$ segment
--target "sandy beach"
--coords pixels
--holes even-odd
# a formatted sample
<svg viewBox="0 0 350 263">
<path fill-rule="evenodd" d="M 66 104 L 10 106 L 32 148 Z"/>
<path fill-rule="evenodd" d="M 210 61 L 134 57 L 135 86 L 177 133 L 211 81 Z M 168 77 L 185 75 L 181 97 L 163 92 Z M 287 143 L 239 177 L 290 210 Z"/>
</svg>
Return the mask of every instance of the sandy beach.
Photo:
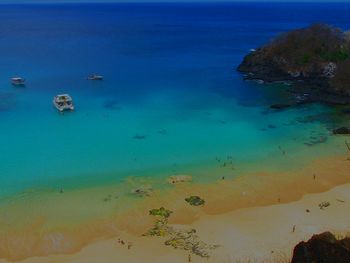
<svg viewBox="0 0 350 263">
<path fill-rule="evenodd" d="M 240 177 L 233 180 L 220 180 L 215 183 L 207 184 L 184 183 L 175 185 L 169 190 L 154 190 L 150 196 L 131 201 L 132 208 L 119 213 L 112 213 L 116 206 L 101 207 L 101 199 L 93 201 L 97 196 L 101 197 L 113 188 L 84 189 L 60 194 L 49 193 L 44 208 L 35 200 L 26 204 L 28 210 L 36 208 L 31 214 L 32 223 L 16 230 L 5 232 L 1 239 L 0 248 L 4 258 L 1 262 L 41 263 L 68 262 L 188 262 L 189 252 L 163 245 L 167 237 L 145 237 L 141 235 L 153 226 L 155 218 L 148 215 L 148 211 L 153 208 L 165 207 L 173 211 L 168 224 L 176 229 L 196 229 L 196 233 L 202 242 L 219 247 L 209 251 L 210 259 L 192 255 L 191 262 L 243 262 L 288 262 L 293 248 L 297 243 L 323 231 L 331 231 L 337 234 L 345 235 L 350 230 L 350 223 L 347 219 L 349 215 L 350 195 L 350 164 L 347 154 L 317 161 L 297 171 L 287 172 L 283 174 L 272 174 L 264 173 Z M 194 194 L 199 195 L 207 201 L 203 207 L 193 207 L 184 202 L 184 197 Z M 55 204 L 54 208 L 57 216 L 56 220 L 50 219 L 50 205 Z M 76 217 L 83 211 L 89 220 L 85 222 Z M 330 206 L 323 209 L 318 208 L 321 202 L 329 202 Z M 88 207 L 78 210 L 87 200 L 91 200 Z M 23 211 L 23 206 L 16 209 Z M 98 213 L 105 216 L 99 218 Z"/>
<path fill-rule="evenodd" d="M 350 223 L 348 219 L 350 215 L 350 183 L 333 188 L 329 191 L 317 194 L 309 194 L 297 201 L 286 204 L 282 204 L 242 209 L 214 216 L 210 215 L 202 216 L 187 227 L 194 227 L 203 240 L 220 245 L 220 247 L 214 250 L 211 257 L 207 260 L 196 256 L 191 257 L 192 262 L 249 262 L 287 262 L 290 258 L 293 247 L 302 240 L 306 240 L 314 234 L 329 230 L 339 235 L 346 235 L 350 228 Z M 59 263 L 126 262 L 134 263 L 141 262 L 188 262 L 188 253 L 167 247 L 163 243 L 164 239 L 155 237 L 139 237 L 125 233 L 120 233 L 119 238 L 132 243 L 131 249 L 127 249 L 127 244 L 123 245 L 118 242 L 118 238 L 97 241 L 87 246 L 77 253 L 70 255 L 56 255 L 45 257 L 37 257 L 18 262 L 25 263 Z M 330 206 L 322 210 L 318 205 L 324 201 L 330 202 Z M 293 233 L 293 226 L 296 227 Z"/>
</svg>

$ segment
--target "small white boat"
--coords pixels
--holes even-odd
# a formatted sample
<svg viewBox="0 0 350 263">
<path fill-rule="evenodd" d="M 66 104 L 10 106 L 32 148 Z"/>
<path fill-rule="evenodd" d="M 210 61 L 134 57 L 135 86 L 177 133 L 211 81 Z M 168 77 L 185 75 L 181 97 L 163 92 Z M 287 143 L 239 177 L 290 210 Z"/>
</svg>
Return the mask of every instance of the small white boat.
<svg viewBox="0 0 350 263">
<path fill-rule="evenodd" d="M 104 77 L 101 75 L 95 74 L 93 74 L 89 76 L 88 79 L 89 80 L 103 80 Z"/>
<path fill-rule="evenodd" d="M 17 86 L 25 86 L 25 79 L 21 77 L 15 77 L 11 78 L 11 81 L 12 85 Z"/>
<path fill-rule="evenodd" d="M 59 94 L 54 97 L 53 102 L 54 106 L 61 112 L 66 111 L 64 110 L 69 110 L 73 111 L 74 109 L 73 101 L 70 95 L 68 94 Z"/>
</svg>

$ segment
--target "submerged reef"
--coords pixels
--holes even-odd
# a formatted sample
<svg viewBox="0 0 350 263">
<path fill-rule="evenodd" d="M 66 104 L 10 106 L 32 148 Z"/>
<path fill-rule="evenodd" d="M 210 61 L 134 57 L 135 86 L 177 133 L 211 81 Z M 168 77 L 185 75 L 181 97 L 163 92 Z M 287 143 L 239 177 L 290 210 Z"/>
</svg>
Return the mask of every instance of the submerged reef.
<svg viewBox="0 0 350 263">
<path fill-rule="evenodd" d="M 325 24 L 315 24 L 308 27 L 291 31 L 280 35 L 267 44 L 253 51 L 245 57 L 243 61 L 238 67 L 238 71 L 245 74 L 245 79 L 260 81 L 260 83 L 285 82 L 289 83 L 288 88 L 295 95 L 295 104 L 314 102 L 323 102 L 333 104 L 350 104 L 350 33 Z M 279 109 L 289 107 L 290 105 L 275 104 L 271 107 Z"/>
</svg>

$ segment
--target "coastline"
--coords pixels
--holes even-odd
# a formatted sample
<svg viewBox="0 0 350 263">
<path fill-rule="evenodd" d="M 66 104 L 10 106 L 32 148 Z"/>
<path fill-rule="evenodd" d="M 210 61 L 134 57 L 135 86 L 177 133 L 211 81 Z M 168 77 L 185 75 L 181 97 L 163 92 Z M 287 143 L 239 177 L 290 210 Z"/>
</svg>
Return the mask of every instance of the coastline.
<svg viewBox="0 0 350 263">
<path fill-rule="evenodd" d="M 257 47 L 276 35 L 308 24 L 313 21 L 323 21 L 348 30 L 350 4 L 251 3 L 209 4 L 157 4 L 87 5 L 4 5 L 0 13 L 4 27 L 0 50 L 2 57 L 0 83 L 0 146 L 0 263 L 182 263 L 186 262 L 227 263 L 288 263 L 293 248 L 297 243 L 323 231 L 332 231 L 338 238 L 350 233 L 350 159 L 349 136 L 339 135 L 349 133 L 350 115 L 350 95 L 347 84 L 347 97 L 333 90 L 349 78 L 326 83 L 340 68 L 346 78 L 350 64 L 350 40 L 347 36 L 346 52 L 331 52 L 335 46 L 330 38 L 308 40 L 311 34 L 305 34 L 300 44 L 285 47 L 272 58 L 284 54 L 292 60 L 283 75 L 273 64 L 285 61 L 284 57 L 256 64 L 239 71 L 233 69 L 247 52 L 261 54 Z M 60 115 L 52 105 L 52 96 L 64 93 L 71 94 L 77 111 Z M 316 63 L 312 63 L 313 49 L 298 53 L 298 49 L 328 42 L 330 52 L 316 54 Z M 28 85 L 24 88 L 13 87 L 8 79 L 15 75 L 25 76 Z M 94 72 L 103 74 L 104 80 L 99 82 L 85 80 L 87 75 Z M 174 175 L 193 179 L 172 184 Z"/>
<path fill-rule="evenodd" d="M 219 248 L 214 251 L 212 257 L 208 259 L 204 259 L 194 256 L 192 262 L 242 262 L 283 262 L 290 260 L 293 247 L 301 241 L 309 239 L 312 235 L 326 231 L 331 231 L 340 236 L 346 235 L 350 228 L 350 224 L 347 219 L 350 212 L 350 196 L 349 192 L 350 184 L 335 187 L 328 191 L 315 194 L 307 194 L 297 201 L 289 203 L 239 209 L 231 212 L 217 215 L 203 215 L 191 224 L 204 240 L 220 244 Z M 118 244 L 117 238 L 101 239 L 88 245 L 78 252 L 68 255 L 52 255 L 45 257 L 36 257 L 17 262 L 26 263 L 43 263 L 50 262 L 71 263 L 94 262 L 102 260 L 106 263 L 113 262 L 117 259 L 123 262 L 185 262 L 187 258 L 187 253 L 183 251 L 164 246 L 162 238 L 152 237 L 138 237 L 122 231 L 118 237 L 133 243 L 132 249 L 127 249 L 125 245 Z M 326 200 L 332 204 L 322 211 L 318 206 L 319 203 Z M 0 260 L 1 263 L 6 263 L 11 261 Z M 296 225 L 294 233 L 292 227 Z M 307 208 L 311 212 L 306 212 Z"/>
<path fill-rule="evenodd" d="M 136 253 L 141 259 L 152 245 L 162 254 L 156 259 L 164 260 L 163 256 L 182 262 L 186 256 L 186 252 L 166 247 L 160 237 L 141 237 L 152 225 L 155 219 L 148 215 L 148 210 L 162 206 L 174 212 L 168 222 L 173 225 L 192 225 L 204 239 L 222 246 L 213 252 L 221 254 L 230 249 L 229 242 L 238 242 L 239 249 L 247 254 L 239 254 L 241 259 L 247 256 L 251 248 L 239 244 L 240 239 L 245 240 L 245 234 L 237 239 L 232 235 L 225 237 L 222 233 L 237 223 L 236 218 L 244 218 L 235 231 L 249 230 L 253 225 L 263 230 L 277 226 L 275 220 L 282 220 L 291 225 L 291 221 L 278 218 L 289 214 L 281 211 L 294 211 L 296 207 L 304 204 L 309 199 L 319 203 L 332 198 L 331 207 L 326 211 L 341 212 L 342 208 L 334 205 L 336 188 L 328 192 L 332 188 L 350 182 L 350 163 L 348 154 L 319 159 L 297 171 L 270 173 L 260 173 L 245 175 L 232 179 L 219 180 L 214 183 L 205 184 L 185 183 L 176 185 L 168 189 L 155 189 L 149 197 L 136 198 L 131 196 L 117 198 L 116 201 L 104 202 L 102 198 L 112 191 L 116 191 L 115 186 L 90 189 L 84 189 L 62 193 L 47 193 L 39 199 L 28 200 L 20 206 L 14 206 L 13 210 L 6 210 L 8 223 L 2 218 L 3 227 L 0 243 L 0 255 L 9 260 L 22 260 L 28 258 L 25 262 L 86 262 L 80 254 L 93 252 L 103 258 L 109 254 L 112 261 L 119 249 L 114 250 L 117 237 L 121 237 L 141 245 L 146 249 Z M 281 249 L 285 252 L 298 241 L 322 230 L 345 231 L 349 226 L 337 228 L 337 224 L 331 225 L 333 229 L 327 229 L 326 221 L 320 220 L 312 231 L 300 232 L 301 236 L 291 238 L 281 235 L 277 235 L 272 231 L 264 237 L 260 232 L 250 234 L 251 238 L 266 238 L 273 245 L 274 236 L 287 241 Z M 191 195 L 199 195 L 207 201 L 204 207 L 190 207 L 183 199 Z M 314 203 L 311 210 L 313 218 L 317 218 L 319 208 Z M 310 214 L 304 211 L 296 213 L 302 219 Z M 28 215 L 26 219 L 15 217 L 20 213 Z M 157 262 L 150 253 L 150 262 Z M 215 254 L 210 260 L 215 260 L 219 257 Z M 349 189 L 350 184 L 339 187 Z M 276 213 L 275 219 L 267 217 Z M 198 257 L 194 256 L 194 262 L 199 261 Z M 122 252 L 127 256 L 130 251 Z M 127 262 L 134 262 L 130 257 Z M 49 256 L 35 258 L 32 256 Z M 267 216 L 262 221 L 262 215 Z M 215 239 L 211 240 L 215 232 Z M 4 260 L 0 262 L 12 262 Z"/>
</svg>

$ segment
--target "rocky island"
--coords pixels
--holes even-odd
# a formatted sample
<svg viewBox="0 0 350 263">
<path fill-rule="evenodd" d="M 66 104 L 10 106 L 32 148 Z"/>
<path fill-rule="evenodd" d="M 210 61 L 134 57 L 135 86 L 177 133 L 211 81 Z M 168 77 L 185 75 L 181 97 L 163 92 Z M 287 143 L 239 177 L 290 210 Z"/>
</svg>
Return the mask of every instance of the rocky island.
<svg viewBox="0 0 350 263">
<path fill-rule="evenodd" d="M 250 80 L 257 80 L 262 83 L 285 82 L 289 84 L 289 90 L 295 94 L 296 103 L 319 102 L 344 105 L 350 103 L 350 33 L 328 25 L 322 24 L 315 24 L 308 27 L 291 31 L 280 35 L 265 45 L 253 51 L 245 57 L 243 61 L 238 67 L 238 71 L 245 74 L 245 79 Z M 283 105 L 276 105 L 281 108 Z M 291 105 L 284 105 L 287 107 Z"/>
</svg>

